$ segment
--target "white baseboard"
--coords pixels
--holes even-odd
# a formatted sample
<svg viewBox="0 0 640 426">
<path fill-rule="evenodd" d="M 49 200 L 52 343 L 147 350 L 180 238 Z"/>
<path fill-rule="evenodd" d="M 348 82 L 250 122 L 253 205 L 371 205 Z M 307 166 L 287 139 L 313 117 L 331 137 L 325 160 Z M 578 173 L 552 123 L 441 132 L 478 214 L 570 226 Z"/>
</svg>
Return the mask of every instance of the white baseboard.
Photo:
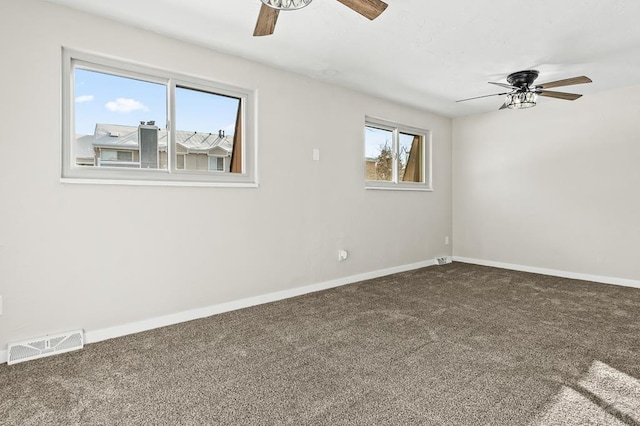
<svg viewBox="0 0 640 426">
<path fill-rule="evenodd" d="M 281 291 L 191 310 L 107 328 L 94 330 L 85 330 L 85 344 L 89 344 L 170 325 L 206 317 L 226 312 L 277 301 L 323 290 L 337 287 L 379 277 L 435 265 L 437 261 L 431 260 L 374 271 L 346 277 L 311 285 Z M 0 350 L 0 363 L 6 363 L 8 359 L 8 350 Z"/>
<path fill-rule="evenodd" d="M 435 265 L 435 259 L 351 276 L 320 283 L 229 302 L 163 316 L 127 324 L 102 329 L 85 331 L 85 343 L 88 344 L 162 327 L 226 312 L 285 299 L 388 275 Z M 555 270 L 529 266 L 477 259 L 458 256 L 453 256 L 453 261 L 541 274 L 631 287 L 640 288 L 640 281 Z M 0 350 L 0 363 L 6 363 L 8 359 L 8 350 Z"/>
<path fill-rule="evenodd" d="M 323 290 L 397 273 L 435 265 L 435 259 L 426 261 L 384 269 L 337 279 L 307 286 L 290 289 L 258 296 L 181 312 L 127 324 L 102 329 L 85 331 L 85 343 L 89 344 L 170 325 L 206 317 L 226 312 L 277 301 Z"/>
<path fill-rule="evenodd" d="M 560 277 L 616 285 L 629 287 L 640 288 L 640 281 L 628 279 L 610 277 L 563 271 L 522 265 L 491 261 L 457 256 L 453 256 L 453 260 L 459 262 L 499 268 L 540 274 Z"/>
</svg>

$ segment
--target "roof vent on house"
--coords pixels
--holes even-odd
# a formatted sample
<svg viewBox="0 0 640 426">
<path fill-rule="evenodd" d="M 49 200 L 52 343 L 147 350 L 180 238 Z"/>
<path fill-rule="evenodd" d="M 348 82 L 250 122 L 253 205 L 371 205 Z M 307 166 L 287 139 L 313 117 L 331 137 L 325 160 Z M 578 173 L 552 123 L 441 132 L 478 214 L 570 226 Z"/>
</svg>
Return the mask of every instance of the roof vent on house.
<svg viewBox="0 0 640 426">
<path fill-rule="evenodd" d="M 120 137 L 120 133 L 118 132 L 109 132 L 109 136 L 112 137 Z"/>
<path fill-rule="evenodd" d="M 224 138 L 225 136 L 225 131 L 223 130 L 219 130 L 218 137 L 220 138 Z"/>
</svg>

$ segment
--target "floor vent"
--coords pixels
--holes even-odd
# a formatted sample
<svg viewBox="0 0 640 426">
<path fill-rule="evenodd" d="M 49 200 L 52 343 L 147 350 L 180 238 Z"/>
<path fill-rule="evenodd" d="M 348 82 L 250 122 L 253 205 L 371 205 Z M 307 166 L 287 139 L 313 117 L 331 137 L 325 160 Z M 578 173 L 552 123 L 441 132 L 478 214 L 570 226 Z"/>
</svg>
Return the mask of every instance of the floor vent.
<svg viewBox="0 0 640 426">
<path fill-rule="evenodd" d="M 84 344 L 83 331 L 81 330 L 46 336 L 8 344 L 8 360 L 7 364 L 11 365 L 21 362 L 45 357 L 82 349 Z"/>
<path fill-rule="evenodd" d="M 447 256 L 443 256 L 441 257 L 436 257 L 436 261 L 437 265 L 442 265 L 447 264 L 452 262 L 451 258 Z"/>
</svg>

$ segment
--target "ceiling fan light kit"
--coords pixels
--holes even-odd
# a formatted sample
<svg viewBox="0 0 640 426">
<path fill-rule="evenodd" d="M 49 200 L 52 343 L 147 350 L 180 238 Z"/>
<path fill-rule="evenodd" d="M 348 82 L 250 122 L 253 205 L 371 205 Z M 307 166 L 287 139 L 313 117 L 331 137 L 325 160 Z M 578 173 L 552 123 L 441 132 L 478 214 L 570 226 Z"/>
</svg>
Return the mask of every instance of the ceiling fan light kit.
<svg viewBox="0 0 640 426">
<path fill-rule="evenodd" d="M 533 107 L 535 106 L 537 101 L 538 95 L 534 92 L 523 92 L 519 93 L 509 94 L 506 96 L 505 103 L 506 107 L 510 109 L 521 109 Z"/>
<path fill-rule="evenodd" d="M 270 7 L 274 9 L 283 10 L 295 10 L 303 8 L 310 4 L 312 0 L 261 0 L 265 5 Z"/>
<path fill-rule="evenodd" d="M 511 92 L 500 93 L 469 98 L 457 101 L 455 102 L 460 102 L 493 96 L 502 96 L 506 95 L 505 102 L 499 109 L 522 109 L 534 107 L 537 104 L 538 96 L 548 97 L 565 100 L 576 100 L 583 95 L 563 92 L 549 91 L 548 88 L 580 84 L 591 83 L 591 79 L 585 76 L 574 77 L 536 85 L 533 84 L 540 73 L 536 70 L 525 70 L 516 72 L 508 75 L 506 79 L 508 84 L 496 82 L 488 82 L 491 84 L 499 86 L 504 88 L 511 89 Z"/>
</svg>

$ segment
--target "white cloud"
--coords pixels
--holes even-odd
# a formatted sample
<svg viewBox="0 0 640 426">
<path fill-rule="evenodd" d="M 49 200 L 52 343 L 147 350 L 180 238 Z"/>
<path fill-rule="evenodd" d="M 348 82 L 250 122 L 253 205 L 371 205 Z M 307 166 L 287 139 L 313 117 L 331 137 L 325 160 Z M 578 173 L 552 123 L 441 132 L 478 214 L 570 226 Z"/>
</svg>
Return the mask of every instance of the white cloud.
<svg viewBox="0 0 640 426">
<path fill-rule="evenodd" d="M 93 95 L 81 95 L 83 96 L 78 96 L 75 98 L 75 102 L 77 103 L 81 103 L 93 101 L 94 97 Z"/>
<path fill-rule="evenodd" d="M 140 110 L 145 111 L 149 110 L 142 102 L 132 99 L 122 98 L 118 98 L 114 101 L 111 101 L 104 105 L 109 110 L 113 112 L 127 113 Z"/>
</svg>

